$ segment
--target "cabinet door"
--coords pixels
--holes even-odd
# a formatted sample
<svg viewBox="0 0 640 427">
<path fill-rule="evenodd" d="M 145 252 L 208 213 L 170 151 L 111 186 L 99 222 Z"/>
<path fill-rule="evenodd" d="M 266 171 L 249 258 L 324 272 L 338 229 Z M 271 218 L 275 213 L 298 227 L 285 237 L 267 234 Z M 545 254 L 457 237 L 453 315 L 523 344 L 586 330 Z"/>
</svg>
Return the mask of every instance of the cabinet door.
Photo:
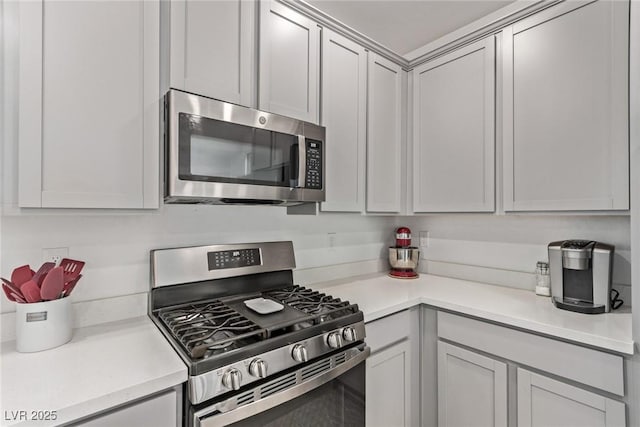
<svg viewBox="0 0 640 427">
<path fill-rule="evenodd" d="M 412 377 L 418 374 L 411 372 L 411 347 L 409 341 L 403 341 L 377 353 L 368 358 L 366 364 L 366 425 L 386 427 L 391 426 L 411 426 L 411 385 Z"/>
<path fill-rule="evenodd" d="M 507 427 L 507 368 L 506 364 L 464 349 L 439 341 L 438 346 L 438 425 L 442 427 L 483 426 L 496 426 Z"/>
<path fill-rule="evenodd" d="M 260 1 L 260 54 L 259 77 L 259 109 L 318 124 L 319 98 L 319 76 L 320 29 L 316 23 L 283 5 L 272 0 Z"/>
<path fill-rule="evenodd" d="M 495 206 L 494 187 L 494 155 L 495 139 L 494 124 L 495 96 L 494 92 L 495 70 L 495 49 L 494 36 L 460 49 L 439 59 L 423 65 L 414 70 L 413 103 L 413 169 L 414 173 L 413 204 L 415 212 L 464 212 L 493 211 Z"/>
<path fill-rule="evenodd" d="M 19 192 L 19 207 L 83 208 L 157 208 L 159 204 L 159 117 L 160 113 L 159 72 L 159 3 L 141 1 L 89 2 L 32 1 L 20 3 Z"/>
<path fill-rule="evenodd" d="M 255 47 L 255 2 L 240 0 L 172 0 L 170 5 L 171 63 L 170 81 L 171 87 L 209 97 L 247 106 L 253 106 L 254 57 Z"/>
<path fill-rule="evenodd" d="M 400 66 L 385 59 L 370 51 L 369 55 L 368 80 L 368 121 L 367 144 L 367 199 L 366 206 L 368 212 L 380 212 L 397 213 L 401 211 L 403 170 L 402 165 L 403 149 L 402 132 L 403 76 L 404 72 Z"/>
<path fill-rule="evenodd" d="M 518 427 L 573 426 L 588 427 L 586 426 L 621 427 L 626 425 L 624 403 L 616 401 L 558 381 L 518 368 L 517 373 L 518 392 L 517 397 Z"/>
<path fill-rule="evenodd" d="M 504 114 L 503 118 L 504 148 L 504 206 L 506 211 L 581 210 L 629 209 L 628 72 L 628 55 L 629 3 L 625 1 L 597 1 L 586 4 L 582 2 L 566 2 L 521 21 L 503 31 Z"/>
<path fill-rule="evenodd" d="M 367 54 L 364 48 L 349 40 L 325 28 L 323 32 L 322 89 L 322 125 L 326 127 L 326 139 L 328 143 L 326 147 L 327 166 L 326 181 L 326 201 L 321 206 L 323 211 L 347 211 L 360 212 L 364 210 L 365 191 L 366 107 Z"/>
<path fill-rule="evenodd" d="M 105 427 L 122 426 L 153 427 L 176 427 L 181 425 L 178 410 L 179 403 L 177 392 L 173 390 L 166 393 L 120 408 L 116 410 L 73 425 L 79 427 Z"/>
</svg>

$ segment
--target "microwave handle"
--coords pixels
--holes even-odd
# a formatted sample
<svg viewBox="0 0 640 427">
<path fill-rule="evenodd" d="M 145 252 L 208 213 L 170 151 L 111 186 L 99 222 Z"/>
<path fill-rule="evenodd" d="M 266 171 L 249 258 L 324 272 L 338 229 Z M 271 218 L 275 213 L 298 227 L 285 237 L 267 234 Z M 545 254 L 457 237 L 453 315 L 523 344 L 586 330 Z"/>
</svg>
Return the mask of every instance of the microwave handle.
<svg viewBox="0 0 640 427">
<path fill-rule="evenodd" d="M 304 135 L 298 135 L 298 171 L 297 188 L 305 188 L 306 184 L 306 158 L 307 154 L 306 145 L 306 139 Z"/>
</svg>

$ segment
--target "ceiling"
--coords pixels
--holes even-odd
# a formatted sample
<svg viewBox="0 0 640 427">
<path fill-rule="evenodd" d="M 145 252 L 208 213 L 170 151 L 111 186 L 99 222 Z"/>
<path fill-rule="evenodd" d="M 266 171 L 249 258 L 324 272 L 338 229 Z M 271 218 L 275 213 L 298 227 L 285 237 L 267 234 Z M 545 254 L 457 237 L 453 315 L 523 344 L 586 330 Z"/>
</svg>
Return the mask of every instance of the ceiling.
<svg viewBox="0 0 640 427">
<path fill-rule="evenodd" d="M 513 0 L 306 0 L 308 3 L 395 52 L 403 56 L 416 49 L 513 2 Z"/>
</svg>

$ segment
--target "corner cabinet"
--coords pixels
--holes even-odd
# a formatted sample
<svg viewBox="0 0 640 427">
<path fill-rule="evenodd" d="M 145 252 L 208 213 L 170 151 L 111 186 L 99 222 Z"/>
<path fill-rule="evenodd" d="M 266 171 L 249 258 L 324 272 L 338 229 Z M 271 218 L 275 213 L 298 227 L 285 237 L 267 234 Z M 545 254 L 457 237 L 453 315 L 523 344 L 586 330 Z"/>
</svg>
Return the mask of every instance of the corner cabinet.
<svg viewBox="0 0 640 427">
<path fill-rule="evenodd" d="M 495 102 L 495 42 L 492 36 L 413 69 L 413 212 L 493 212 L 495 207 L 495 164 L 494 160 L 495 144 L 494 120 Z"/>
<path fill-rule="evenodd" d="M 256 5 L 255 1 L 233 0 L 212 1 L 184 0 L 172 0 L 169 4 L 170 14 L 170 87 L 245 106 L 255 106 L 255 51 Z"/>
<path fill-rule="evenodd" d="M 586 426 L 619 427 L 626 425 L 625 404 L 561 382 L 542 375 L 536 374 L 521 368 L 517 368 L 517 413 L 518 427 L 544 427 L 553 425 L 562 426 Z"/>
<path fill-rule="evenodd" d="M 329 142 L 326 147 L 327 168 L 326 179 L 326 201 L 321 204 L 321 211 L 363 212 L 365 207 L 366 117 L 367 83 L 367 53 L 363 47 L 328 29 L 322 31 L 322 105 L 321 124 L 326 127 L 326 138 Z"/>
<path fill-rule="evenodd" d="M 439 340 L 438 345 L 438 426 L 443 427 L 472 426 L 472 425 L 502 427 L 507 427 L 507 364 L 461 348 Z"/>
<path fill-rule="evenodd" d="M 402 195 L 405 172 L 403 161 L 405 153 L 402 128 L 403 105 L 405 98 L 403 90 L 406 84 L 406 72 L 398 65 L 372 52 L 369 52 L 368 79 L 368 128 L 367 135 L 367 192 L 366 211 L 374 213 L 400 213 L 402 209 Z"/>
<path fill-rule="evenodd" d="M 20 3 L 19 170 L 19 207 L 76 208 L 158 208 L 160 191 L 159 176 L 160 106 L 159 61 L 159 2 L 138 0 L 125 2 L 77 2 L 33 1 Z"/>
<path fill-rule="evenodd" d="M 629 1 L 595 1 L 591 2 L 564 2 L 525 19 L 503 30 L 503 67 L 504 209 L 509 211 L 625 210 L 629 208 L 628 71 Z"/>
<path fill-rule="evenodd" d="M 319 123 L 319 96 L 320 28 L 314 21 L 273 0 L 260 1 L 259 92 L 259 109 L 314 123 Z"/>
</svg>

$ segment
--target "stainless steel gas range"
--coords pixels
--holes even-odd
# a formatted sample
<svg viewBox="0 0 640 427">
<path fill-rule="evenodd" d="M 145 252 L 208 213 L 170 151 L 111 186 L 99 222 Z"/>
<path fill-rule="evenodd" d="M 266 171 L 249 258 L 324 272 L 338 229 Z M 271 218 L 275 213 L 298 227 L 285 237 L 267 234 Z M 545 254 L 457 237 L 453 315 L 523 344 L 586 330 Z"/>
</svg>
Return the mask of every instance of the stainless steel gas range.
<svg viewBox="0 0 640 427">
<path fill-rule="evenodd" d="M 184 423 L 187 427 L 234 425 L 359 426 L 365 423 L 365 360 L 370 352 L 364 341 L 365 331 L 363 316 L 357 305 L 293 284 L 292 268 L 296 268 L 292 242 L 267 242 L 261 243 L 220 245 L 156 250 L 151 252 L 152 286 L 150 294 L 149 315 L 189 367 L 189 380 L 185 387 Z"/>
</svg>

